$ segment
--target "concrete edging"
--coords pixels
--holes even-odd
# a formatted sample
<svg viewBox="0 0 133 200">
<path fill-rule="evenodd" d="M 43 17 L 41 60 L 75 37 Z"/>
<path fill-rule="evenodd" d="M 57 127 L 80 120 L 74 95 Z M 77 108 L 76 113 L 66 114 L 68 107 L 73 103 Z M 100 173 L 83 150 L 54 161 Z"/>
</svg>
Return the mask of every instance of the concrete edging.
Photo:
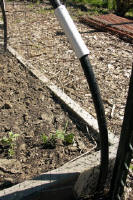
<svg viewBox="0 0 133 200">
<path fill-rule="evenodd" d="M 25 200 L 26 198 L 29 200 L 33 200 L 33 196 L 36 195 L 36 196 L 41 194 L 42 198 L 40 196 L 39 200 L 43 200 L 43 193 L 45 196 L 45 192 L 49 189 L 57 188 L 65 186 L 72 186 L 74 194 L 78 197 L 83 193 L 88 194 L 92 193 L 95 189 L 97 182 L 99 171 L 100 151 L 96 152 L 93 152 L 89 154 L 91 155 L 86 155 L 72 162 L 71 161 L 59 168 L 46 173 L 34 178 L 35 179 L 25 181 L 21 183 L 6 189 L 0 191 L 0 200 Z M 117 145 L 114 145 L 110 147 L 110 155 L 109 170 L 109 174 L 108 176 L 110 180 L 110 176 L 116 155 Z"/>
</svg>

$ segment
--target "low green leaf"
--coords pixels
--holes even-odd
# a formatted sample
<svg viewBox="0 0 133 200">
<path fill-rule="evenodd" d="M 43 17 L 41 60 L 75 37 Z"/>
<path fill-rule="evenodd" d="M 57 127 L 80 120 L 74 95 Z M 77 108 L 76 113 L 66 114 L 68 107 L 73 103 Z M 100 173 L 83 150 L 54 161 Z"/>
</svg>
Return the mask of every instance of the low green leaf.
<svg viewBox="0 0 133 200">
<path fill-rule="evenodd" d="M 74 134 L 72 133 L 68 133 L 70 134 L 66 134 L 64 138 L 64 142 L 67 144 L 73 144 L 74 140 Z"/>
<path fill-rule="evenodd" d="M 42 136 L 43 143 L 46 144 L 47 144 L 48 140 L 48 135 L 47 137 L 44 133 Z"/>
<path fill-rule="evenodd" d="M 16 140 L 19 135 L 20 134 L 14 134 L 13 132 L 9 132 L 8 136 L 9 134 L 9 140 L 13 142 L 14 141 Z"/>
<path fill-rule="evenodd" d="M 7 146 L 5 145 L 10 145 L 10 143 L 9 138 L 5 136 L 5 138 L 4 136 L 1 140 L 2 145 Z"/>
<path fill-rule="evenodd" d="M 15 153 L 13 148 L 10 148 L 8 151 L 9 156 L 12 157 L 14 154 Z"/>
<path fill-rule="evenodd" d="M 56 137 L 59 139 L 64 140 L 64 132 L 59 130 L 57 130 L 56 133 Z"/>
<path fill-rule="evenodd" d="M 8 154 L 11 158 L 13 156 L 15 152 L 14 153 L 14 148 L 16 144 L 16 142 L 15 142 L 17 138 L 19 135 L 20 134 L 14 134 L 13 132 L 9 132 L 8 135 L 9 136 L 4 136 L 1 140 L 2 145 L 4 146 L 8 146 Z"/>
</svg>

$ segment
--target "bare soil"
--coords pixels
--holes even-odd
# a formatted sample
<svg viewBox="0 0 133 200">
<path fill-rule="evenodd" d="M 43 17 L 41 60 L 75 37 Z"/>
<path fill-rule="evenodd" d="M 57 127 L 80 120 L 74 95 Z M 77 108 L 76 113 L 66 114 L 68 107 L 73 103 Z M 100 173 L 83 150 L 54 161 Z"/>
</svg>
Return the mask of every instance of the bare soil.
<svg viewBox="0 0 133 200">
<path fill-rule="evenodd" d="M 49 90 L 35 77 L 20 64 L 9 52 L 0 55 L 0 189 L 2 189 L 23 181 L 34 177 L 40 174 L 54 169 L 75 158 L 85 152 L 94 149 L 95 145 L 90 142 L 87 137 L 87 132 L 85 126 L 74 117 L 74 115 L 70 114 Z M 67 122 L 68 124 L 66 131 L 74 134 L 74 144 L 65 145 L 62 140 L 58 140 L 52 145 L 45 146 L 42 139 L 42 134 L 49 136 L 56 133 L 57 130 L 63 131 L 66 125 Z M 10 155 L 8 151 L 9 147 L 8 145 L 4 146 L 1 140 L 4 136 L 8 137 L 8 133 L 12 131 L 15 134 L 19 134 L 15 143 L 14 150 L 14 154 Z"/>
</svg>

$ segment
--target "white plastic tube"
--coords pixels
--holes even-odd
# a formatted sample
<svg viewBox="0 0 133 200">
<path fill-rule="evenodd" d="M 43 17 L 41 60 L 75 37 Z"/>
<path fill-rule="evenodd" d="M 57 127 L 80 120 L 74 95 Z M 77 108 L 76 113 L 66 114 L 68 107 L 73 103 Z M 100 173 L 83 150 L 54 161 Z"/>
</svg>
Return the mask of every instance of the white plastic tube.
<svg viewBox="0 0 133 200">
<path fill-rule="evenodd" d="M 76 27 L 72 19 L 64 5 L 63 5 L 59 6 L 59 7 L 55 9 L 55 14 L 57 18 L 60 23 L 60 24 L 69 40 L 76 54 L 76 55 L 79 59 L 84 56 L 89 54 L 89 51 L 82 38 L 81 37 L 81 36 Z"/>
</svg>

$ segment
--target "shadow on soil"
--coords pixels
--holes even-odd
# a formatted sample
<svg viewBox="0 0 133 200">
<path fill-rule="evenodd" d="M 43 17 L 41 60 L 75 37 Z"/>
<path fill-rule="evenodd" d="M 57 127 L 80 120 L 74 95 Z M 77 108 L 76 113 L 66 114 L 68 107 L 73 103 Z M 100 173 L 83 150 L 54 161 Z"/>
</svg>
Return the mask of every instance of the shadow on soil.
<svg viewBox="0 0 133 200">
<path fill-rule="evenodd" d="M 38 177 L 31 180 L 31 184 L 29 181 L 28 183 L 24 182 L 16 187 L 18 187 L 18 191 L 15 187 L 13 192 L 10 194 L 6 194 L 6 192 L 5 190 L 5 195 L 1 196 L 0 199 L 1 200 L 45 200 L 76 200 L 73 192 L 73 188 L 74 184 L 77 179 L 78 175 L 78 173 L 72 173 L 56 174 L 48 173 L 50 174 L 45 174 L 41 175 Z M 37 186 L 33 186 L 32 188 L 32 183 L 36 181 Z M 40 184 L 40 181 L 44 181 L 45 179 L 46 183 L 42 184 Z M 31 188 L 22 190 L 21 188 L 25 188 L 28 187 L 31 186 Z M 38 181 L 38 186 L 37 184 Z"/>
</svg>

